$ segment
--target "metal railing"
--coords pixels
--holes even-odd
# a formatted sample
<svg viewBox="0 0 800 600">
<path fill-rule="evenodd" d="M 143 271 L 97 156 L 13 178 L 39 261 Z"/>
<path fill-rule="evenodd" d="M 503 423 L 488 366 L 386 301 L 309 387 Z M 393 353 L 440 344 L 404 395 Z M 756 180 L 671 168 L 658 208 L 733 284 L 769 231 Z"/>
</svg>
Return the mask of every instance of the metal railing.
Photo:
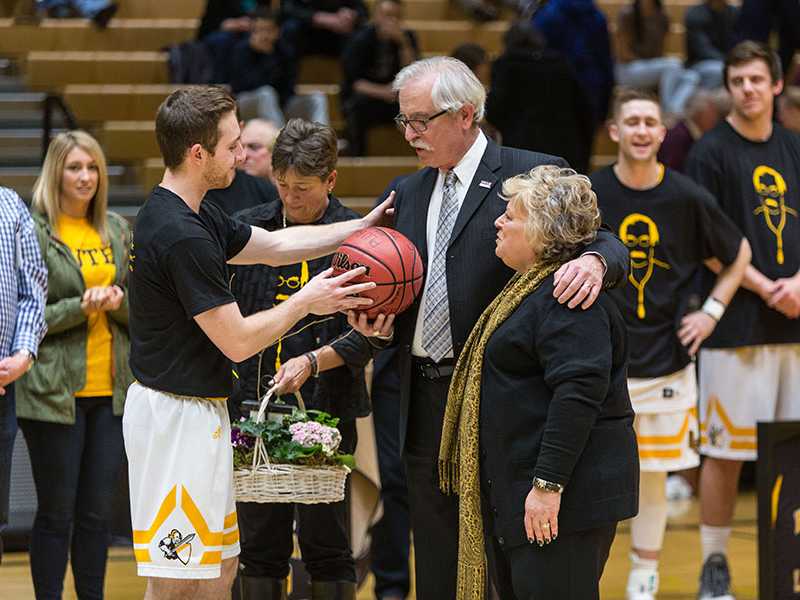
<svg viewBox="0 0 800 600">
<path fill-rule="evenodd" d="M 60 95 L 52 93 L 48 93 L 43 100 L 42 127 L 42 141 L 41 156 L 42 162 L 44 162 L 52 135 L 54 116 L 56 111 L 60 112 L 67 129 L 72 130 L 78 127 L 77 121 L 72 112 L 64 100 Z"/>
</svg>

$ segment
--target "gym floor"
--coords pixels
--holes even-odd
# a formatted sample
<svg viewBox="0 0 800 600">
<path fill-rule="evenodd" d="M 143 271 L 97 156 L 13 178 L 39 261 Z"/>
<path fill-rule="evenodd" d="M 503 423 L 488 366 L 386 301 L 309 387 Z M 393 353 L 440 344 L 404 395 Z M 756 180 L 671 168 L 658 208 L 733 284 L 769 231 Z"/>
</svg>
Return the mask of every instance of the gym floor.
<svg viewBox="0 0 800 600">
<path fill-rule="evenodd" d="M 700 553 L 698 527 L 698 508 L 696 500 L 671 504 L 671 512 L 660 569 L 661 585 L 659 600 L 695 599 L 700 568 Z M 757 546 L 756 499 L 754 493 L 743 493 L 739 498 L 729 550 L 733 581 L 733 591 L 737 600 L 757 600 Z M 132 551 L 124 548 L 113 548 L 110 554 L 106 582 L 106 597 L 110 600 L 127 600 L 142 599 L 145 582 L 136 576 Z M 620 527 L 601 585 L 601 598 L 611 600 L 623 600 L 627 575 L 630 538 L 627 526 L 623 523 Z M 34 595 L 30 577 L 28 555 L 24 553 L 10 553 L 5 556 L 0 571 L 0 598 L 10 600 L 34 600 Z M 358 594 L 358 600 L 373 600 L 371 575 Z M 64 600 L 76 600 L 69 574 L 65 583 Z"/>
</svg>

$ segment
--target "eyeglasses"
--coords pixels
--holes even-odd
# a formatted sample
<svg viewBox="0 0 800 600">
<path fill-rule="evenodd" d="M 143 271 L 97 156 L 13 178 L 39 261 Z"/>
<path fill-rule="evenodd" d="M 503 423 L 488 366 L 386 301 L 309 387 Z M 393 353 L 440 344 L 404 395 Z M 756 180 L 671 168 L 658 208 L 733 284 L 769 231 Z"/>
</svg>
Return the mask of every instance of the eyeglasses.
<svg viewBox="0 0 800 600">
<path fill-rule="evenodd" d="M 394 121 L 400 131 L 405 133 L 406 127 L 410 126 L 415 133 L 419 134 L 423 133 L 427 130 L 429 122 L 447 113 L 449 109 L 445 109 L 429 117 L 420 119 L 410 119 L 401 113 L 394 118 Z"/>
</svg>

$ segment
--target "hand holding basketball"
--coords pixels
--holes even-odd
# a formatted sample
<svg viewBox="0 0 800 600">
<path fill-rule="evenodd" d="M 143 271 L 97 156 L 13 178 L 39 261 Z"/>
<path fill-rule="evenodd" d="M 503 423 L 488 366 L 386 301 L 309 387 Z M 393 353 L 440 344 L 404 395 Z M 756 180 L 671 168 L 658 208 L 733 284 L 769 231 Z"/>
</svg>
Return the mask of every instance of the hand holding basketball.
<svg viewBox="0 0 800 600">
<path fill-rule="evenodd" d="M 366 313 L 362 312 L 348 311 L 348 324 L 355 330 L 367 337 L 391 338 L 394 333 L 394 324 L 395 314 L 383 315 L 385 314 L 379 314 L 374 321 L 370 321 Z"/>
<path fill-rule="evenodd" d="M 373 304 L 373 300 L 366 297 L 358 297 L 359 293 L 366 292 L 374 288 L 376 283 L 370 282 L 351 284 L 352 280 L 364 275 L 366 269 L 362 267 L 344 272 L 334 276 L 332 268 L 327 269 L 311 279 L 294 297 L 305 306 L 306 311 L 311 314 L 324 315 L 351 310 L 364 310 Z"/>
</svg>

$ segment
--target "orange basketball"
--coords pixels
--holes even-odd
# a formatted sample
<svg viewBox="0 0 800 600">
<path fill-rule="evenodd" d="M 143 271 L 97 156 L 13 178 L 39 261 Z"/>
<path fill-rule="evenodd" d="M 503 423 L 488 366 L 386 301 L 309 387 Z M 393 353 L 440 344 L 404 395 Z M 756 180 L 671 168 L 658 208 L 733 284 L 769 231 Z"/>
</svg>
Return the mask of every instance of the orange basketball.
<svg viewBox="0 0 800 600">
<path fill-rule="evenodd" d="M 367 271 L 363 276 L 352 279 L 351 284 L 371 281 L 377 284 L 376 288 L 364 292 L 360 295 L 374 299 L 374 303 L 366 312 L 371 320 L 380 314 L 398 314 L 407 309 L 421 292 L 423 279 L 423 267 L 419 253 L 413 243 L 400 233 L 392 229 L 380 227 L 372 227 L 356 233 L 347 238 L 334 254 L 332 264 L 335 275 L 362 266 L 366 267 Z"/>
</svg>

